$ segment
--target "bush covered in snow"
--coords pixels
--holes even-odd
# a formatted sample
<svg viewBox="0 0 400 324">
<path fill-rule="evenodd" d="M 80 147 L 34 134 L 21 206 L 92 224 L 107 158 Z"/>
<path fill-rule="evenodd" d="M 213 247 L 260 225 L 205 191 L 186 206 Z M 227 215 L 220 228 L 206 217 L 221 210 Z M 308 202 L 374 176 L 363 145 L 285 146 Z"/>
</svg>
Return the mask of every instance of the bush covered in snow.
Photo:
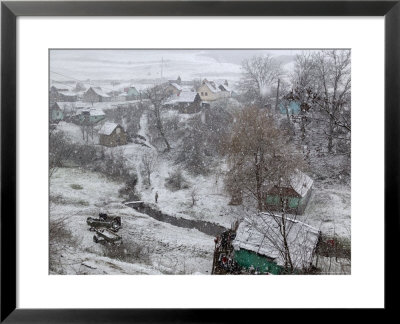
<svg viewBox="0 0 400 324">
<path fill-rule="evenodd" d="M 73 252 L 78 245 L 78 241 L 73 235 L 71 231 L 66 224 L 67 220 L 66 218 L 62 218 L 58 219 L 50 219 L 49 228 L 49 267 L 50 271 L 61 274 L 66 273 L 63 265 L 63 254 Z"/>
<path fill-rule="evenodd" d="M 104 245 L 102 249 L 103 253 L 103 256 L 107 257 L 121 261 L 128 262 L 132 262 L 139 261 L 140 263 L 149 264 L 150 262 L 149 252 L 144 245 L 140 245 L 136 243 L 130 242 L 129 244 L 115 245 Z"/>
<path fill-rule="evenodd" d="M 175 171 L 169 174 L 169 175 L 165 180 L 165 187 L 166 187 L 172 191 L 175 191 L 183 189 L 187 189 L 189 188 L 189 184 L 188 183 L 184 177 L 182 171 L 179 169 Z"/>
<path fill-rule="evenodd" d="M 141 200 L 141 198 L 140 194 L 136 192 L 136 186 L 138 182 L 138 177 L 136 173 L 133 173 L 128 176 L 124 186 L 120 189 L 119 190 L 119 194 L 121 197 L 125 196 L 129 200 L 134 201 Z"/>
</svg>

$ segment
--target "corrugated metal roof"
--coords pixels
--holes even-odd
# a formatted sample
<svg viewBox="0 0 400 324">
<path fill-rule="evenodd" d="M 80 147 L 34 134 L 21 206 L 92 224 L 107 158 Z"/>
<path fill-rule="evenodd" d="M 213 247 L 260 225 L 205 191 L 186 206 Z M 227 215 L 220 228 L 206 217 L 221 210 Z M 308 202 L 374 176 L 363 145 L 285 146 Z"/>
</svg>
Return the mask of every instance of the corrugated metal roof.
<svg viewBox="0 0 400 324">
<path fill-rule="evenodd" d="M 309 266 L 312 261 L 313 253 L 318 241 L 320 231 L 312 226 L 296 220 L 294 216 L 287 215 L 283 216 L 277 214 L 267 213 L 259 213 L 250 218 L 244 219 L 239 225 L 233 244 L 235 250 L 243 249 L 260 254 L 272 259 L 280 266 L 284 266 L 285 261 L 281 251 L 285 251 L 281 230 L 279 224 L 281 224 L 283 219 L 285 220 L 286 236 L 287 243 L 289 248 L 290 254 L 294 267 L 299 269 Z"/>
</svg>

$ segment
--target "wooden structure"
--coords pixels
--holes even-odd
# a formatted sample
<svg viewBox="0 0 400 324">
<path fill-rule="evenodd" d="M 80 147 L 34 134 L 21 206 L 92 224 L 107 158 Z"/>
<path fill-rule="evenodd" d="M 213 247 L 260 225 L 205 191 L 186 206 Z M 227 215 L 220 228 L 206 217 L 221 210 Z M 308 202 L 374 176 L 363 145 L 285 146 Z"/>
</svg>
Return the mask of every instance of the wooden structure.
<svg viewBox="0 0 400 324">
<path fill-rule="evenodd" d="M 312 190 L 313 180 L 301 171 L 297 170 L 294 174 L 291 175 L 288 181 L 282 181 L 278 184 L 265 183 L 263 187 L 264 203 L 264 209 L 267 211 L 280 211 L 284 207 L 287 212 L 293 214 L 303 214 L 311 195 Z"/>
<path fill-rule="evenodd" d="M 49 115 L 49 119 L 51 123 L 57 123 L 62 120 L 63 120 L 64 116 L 62 109 L 61 109 L 59 104 L 56 102 L 51 105 L 50 104 Z"/>
<path fill-rule="evenodd" d="M 214 253 L 212 269 L 212 274 L 229 274 L 234 273 L 239 271 L 234 261 L 233 256 L 233 249 L 232 242 L 236 235 L 235 229 L 230 229 L 217 236 L 214 240 L 215 244 L 215 248 Z"/>
<path fill-rule="evenodd" d="M 130 100 L 135 100 L 140 99 L 140 93 L 134 86 L 130 86 L 127 90 L 127 95 L 126 93 L 127 98 L 125 99 Z"/>
<path fill-rule="evenodd" d="M 175 108 L 181 113 L 198 113 L 201 109 L 201 99 L 197 92 L 187 90 L 173 95 L 164 103 L 163 107 L 170 107 Z"/>
<path fill-rule="evenodd" d="M 175 96 L 182 92 L 183 88 L 178 84 L 174 82 L 169 82 L 166 86 L 166 92 L 170 94 L 171 95 L 175 95 Z"/>
<path fill-rule="evenodd" d="M 126 133 L 124 129 L 121 125 L 115 123 L 107 122 L 101 127 L 101 128 L 99 132 L 99 144 L 101 145 L 113 147 L 116 146 L 123 145 L 127 144 L 127 137 Z"/>
<path fill-rule="evenodd" d="M 297 220 L 292 216 L 285 216 L 269 213 L 261 213 L 253 216 L 251 219 L 247 218 L 241 222 L 236 232 L 236 235 L 232 243 L 234 250 L 234 261 L 241 267 L 260 274 L 264 273 L 277 274 L 284 273 L 286 261 L 284 255 L 289 251 L 294 271 L 300 273 L 308 270 L 312 268 L 315 255 L 321 236 L 321 232 L 317 229 Z M 283 217 L 285 225 L 285 233 L 287 233 L 284 237 L 281 231 Z M 284 247 L 287 243 L 287 249 Z"/>
<path fill-rule="evenodd" d="M 54 86 L 50 87 L 49 96 L 50 103 L 59 102 L 76 102 L 78 98 L 77 94 L 72 92 L 68 89 L 65 89 Z"/>
<path fill-rule="evenodd" d="M 93 125 L 105 119 L 105 114 L 102 110 L 93 108 L 84 108 L 79 110 L 78 110 L 74 117 L 75 122 L 79 124 L 89 125 Z"/>
<path fill-rule="evenodd" d="M 83 95 L 83 101 L 88 102 L 110 102 L 111 100 L 111 96 L 102 91 L 102 89 L 98 87 L 90 87 Z"/>
</svg>

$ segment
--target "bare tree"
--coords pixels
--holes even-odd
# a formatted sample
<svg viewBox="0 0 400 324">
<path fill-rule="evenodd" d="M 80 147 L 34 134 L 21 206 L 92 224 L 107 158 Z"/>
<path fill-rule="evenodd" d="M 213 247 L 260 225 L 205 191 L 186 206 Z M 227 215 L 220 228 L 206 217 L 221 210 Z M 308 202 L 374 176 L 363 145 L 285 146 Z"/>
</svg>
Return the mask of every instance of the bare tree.
<svg viewBox="0 0 400 324">
<path fill-rule="evenodd" d="M 156 127 L 160 135 L 163 139 L 166 146 L 166 151 L 170 151 L 171 147 L 168 140 L 167 140 L 165 132 L 161 115 L 161 110 L 162 106 L 165 101 L 171 94 L 170 90 L 168 89 L 166 85 L 162 84 L 161 85 L 157 85 L 151 88 L 146 91 L 146 95 L 150 101 L 152 105 L 152 110 L 156 120 Z"/>
<path fill-rule="evenodd" d="M 59 167 L 62 167 L 64 162 L 70 158 L 74 150 L 74 146 L 67 140 L 62 132 L 57 131 L 53 131 L 49 133 L 49 178 L 51 178 L 53 174 L 57 171 Z"/>
<path fill-rule="evenodd" d="M 154 154 L 150 153 L 145 153 L 142 157 L 141 161 L 143 170 L 144 174 L 145 173 L 148 185 L 151 185 L 151 175 L 153 172 L 155 168 L 156 164 L 156 157 Z"/>
<path fill-rule="evenodd" d="M 294 72 L 291 77 L 293 89 L 284 96 L 285 103 L 295 102 L 301 106 L 299 114 L 291 116 L 295 129 L 300 128 L 295 133 L 294 140 L 302 146 L 304 155 L 316 172 L 322 171 L 321 176 L 327 176 L 327 172 L 336 172 L 331 161 L 332 155 L 342 155 L 341 161 L 342 169 L 337 176 L 344 175 L 344 181 L 350 173 L 351 118 L 351 58 L 349 50 L 330 50 L 322 51 L 304 52 L 296 57 Z"/>
<path fill-rule="evenodd" d="M 244 60 L 242 64 L 243 75 L 242 82 L 242 86 L 245 90 L 248 97 L 257 104 L 263 106 L 266 104 L 273 95 L 273 87 L 276 87 L 279 79 L 283 75 L 283 71 L 279 62 L 269 54 L 264 56 L 255 56 L 250 59 Z"/>
<path fill-rule="evenodd" d="M 198 200 L 198 196 L 196 187 L 193 187 L 193 189 L 191 191 L 192 207 L 195 205 Z"/>
<path fill-rule="evenodd" d="M 231 187 L 236 191 L 245 192 L 256 199 L 259 211 L 263 210 L 263 187 L 266 182 L 276 183 L 283 178 L 287 178 L 297 169 L 301 169 L 303 164 L 303 160 L 294 147 L 289 142 L 286 134 L 277 127 L 274 119 L 263 111 L 256 107 L 249 107 L 240 112 L 236 116 L 236 121 L 233 126 L 232 132 L 225 145 L 225 151 L 230 169 L 226 178 L 226 185 Z"/>
<path fill-rule="evenodd" d="M 333 148 L 333 140 L 338 127 L 349 133 L 351 132 L 350 107 L 351 79 L 351 54 L 350 50 L 329 50 L 318 52 L 314 54 L 316 76 L 320 86 L 319 93 L 314 95 L 313 102 L 326 114 L 329 119 L 327 135 L 328 139 L 328 152 L 331 153 Z"/>
</svg>

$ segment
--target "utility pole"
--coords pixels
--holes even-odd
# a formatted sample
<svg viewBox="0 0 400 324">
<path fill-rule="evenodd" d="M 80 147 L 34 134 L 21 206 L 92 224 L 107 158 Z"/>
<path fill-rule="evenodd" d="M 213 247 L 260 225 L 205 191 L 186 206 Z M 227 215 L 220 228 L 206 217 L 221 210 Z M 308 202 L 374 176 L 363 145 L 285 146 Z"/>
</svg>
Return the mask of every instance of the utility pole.
<svg viewBox="0 0 400 324">
<path fill-rule="evenodd" d="M 161 67 L 161 82 L 162 84 L 163 76 L 163 58 L 162 56 Z"/>
<path fill-rule="evenodd" d="M 276 98 L 275 111 L 278 112 L 279 110 L 278 106 L 279 100 L 279 93 L 280 83 L 280 79 L 278 79 L 277 90 Z"/>
</svg>

